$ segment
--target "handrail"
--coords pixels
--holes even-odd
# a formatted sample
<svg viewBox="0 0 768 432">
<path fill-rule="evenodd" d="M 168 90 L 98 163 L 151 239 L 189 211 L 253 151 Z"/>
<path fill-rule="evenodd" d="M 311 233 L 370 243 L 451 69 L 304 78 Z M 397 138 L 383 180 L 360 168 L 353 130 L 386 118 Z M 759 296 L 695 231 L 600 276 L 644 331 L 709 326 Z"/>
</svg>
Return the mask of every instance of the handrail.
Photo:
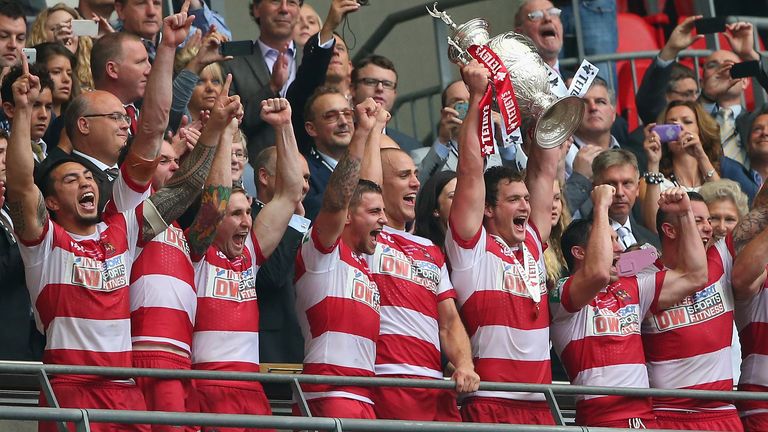
<svg viewBox="0 0 768 432">
<path fill-rule="evenodd" d="M 150 424 L 197 426 L 272 428 L 292 430 L 311 430 L 379 432 L 399 432 L 415 430 L 422 432 L 442 432 L 446 430 L 473 432 L 529 432 L 536 431 L 553 432 L 598 431 L 603 432 L 626 431 L 618 428 L 586 428 L 575 426 L 553 426 L 471 423 L 430 422 L 422 421 L 349 419 L 314 417 L 267 416 L 257 415 L 197 413 L 163 412 L 159 411 L 125 411 L 96 409 L 32 408 L 0 407 L 0 419 L 28 421 L 32 420 L 73 422 L 81 424 L 85 422 Z"/>
<path fill-rule="evenodd" d="M 388 35 L 397 24 L 426 16 L 426 11 L 425 7 L 433 5 L 434 1 L 429 1 L 409 8 L 400 10 L 387 15 L 376 30 L 372 33 L 353 58 L 353 63 L 356 63 L 366 56 L 374 52 L 378 46 Z M 450 8 L 467 4 L 478 2 L 480 0 L 439 0 L 439 9 L 446 10 Z"/>
<path fill-rule="evenodd" d="M 94 375 L 121 378 L 142 377 L 188 379 L 203 379 L 249 381 L 284 384 L 296 380 L 301 383 L 316 384 L 418 388 L 451 389 L 456 385 L 450 380 L 440 380 L 397 378 L 307 375 L 303 374 L 295 375 L 218 371 L 134 368 L 33 364 L 0 364 L 0 373 L 33 374 L 43 371 L 47 374 L 58 375 Z M 480 382 L 480 390 L 543 393 L 551 389 L 555 394 L 582 395 L 605 395 L 639 397 L 671 397 L 682 398 L 768 401 L 768 393 L 758 392 L 698 390 L 631 388 L 622 388 L 572 385 L 487 382 Z"/>
</svg>

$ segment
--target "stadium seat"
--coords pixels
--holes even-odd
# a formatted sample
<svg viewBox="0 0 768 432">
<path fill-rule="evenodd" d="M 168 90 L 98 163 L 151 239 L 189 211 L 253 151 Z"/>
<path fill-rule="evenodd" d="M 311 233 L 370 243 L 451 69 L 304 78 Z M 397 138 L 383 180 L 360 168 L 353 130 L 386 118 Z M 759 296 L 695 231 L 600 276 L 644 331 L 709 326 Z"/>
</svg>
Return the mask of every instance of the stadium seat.
<svg viewBox="0 0 768 432">
<path fill-rule="evenodd" d="M 618 13 L 617 17 L 619 36 L 618 47 L 617 51 L 621 53 L 641 51 L 656 51 L 660 49 L 660 44 L 657 38 L 656 30 L 642 17 L 636 14 L 626 13 Z M 620 61 L 616 63 L 618 81 L 617 92 L 617 112 L 626 118 L 629 124 L 630 130 L 634 129 L 638 123 L 630 61 Z M 643 59 L 635 62 L 635 66 L 638 86 L 651 60 Z"/>
</svg>

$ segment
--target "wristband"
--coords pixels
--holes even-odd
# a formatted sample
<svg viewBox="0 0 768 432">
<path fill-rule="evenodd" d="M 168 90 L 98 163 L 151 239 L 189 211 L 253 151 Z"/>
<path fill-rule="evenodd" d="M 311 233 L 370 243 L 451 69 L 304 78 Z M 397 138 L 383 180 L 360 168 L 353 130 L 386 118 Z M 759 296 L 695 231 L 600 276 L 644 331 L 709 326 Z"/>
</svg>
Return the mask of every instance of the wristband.
<svg viewBox="0 0 768 432">
<path fill-rule="evenodd" d="M 656 185 L 660 184 L 665 180 L 665 176 L 661 173 L 646 172 L 643 176 L 647 184 Z"/>
</svg>

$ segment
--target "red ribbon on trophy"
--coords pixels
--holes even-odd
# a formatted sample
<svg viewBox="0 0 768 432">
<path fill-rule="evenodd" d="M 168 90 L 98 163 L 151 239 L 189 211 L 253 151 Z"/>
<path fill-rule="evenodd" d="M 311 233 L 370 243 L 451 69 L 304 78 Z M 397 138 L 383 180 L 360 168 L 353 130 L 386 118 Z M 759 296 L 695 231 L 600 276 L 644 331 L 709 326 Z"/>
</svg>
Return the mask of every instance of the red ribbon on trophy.
<svg viewBox="0 0 768 432">
<path fill-rule="evenodd" d="M 493 85 L 488 87 L 480 103 L 481 120 L 479 133 L 481 140 L 481 150 L 483 157 L 494 153 L 493 136 L 493 125 L 491 111 L 494 89 L 504 126 L 502 132 L 505 147 L 522 142 L 520 130 L 521 119 L 517 101 L 509 74 L 501 59 L 488 47 L 484 45 L 473 45 L 468 48 L 467 52 L 481 64 L 485 66 L 492 74 Z"/>
</svg>

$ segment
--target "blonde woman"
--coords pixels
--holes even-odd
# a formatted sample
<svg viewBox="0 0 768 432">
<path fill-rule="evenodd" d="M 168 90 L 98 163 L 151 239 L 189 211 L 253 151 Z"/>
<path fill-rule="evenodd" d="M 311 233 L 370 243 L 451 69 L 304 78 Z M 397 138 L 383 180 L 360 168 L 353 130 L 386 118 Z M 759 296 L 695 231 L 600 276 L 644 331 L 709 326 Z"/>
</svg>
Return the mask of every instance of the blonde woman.
<svg viewBox="0 0 768 432">
<path fill-rule="evenodd" d="M 554 189 L 552 213 L 552 228 L 548 242 L 547 250 L 544 253 L 544 258 L 547 275 L 547 288 L 552 290 L 559 279 L 568 275 L 568 272 L 565 260 L 563 256 L 560 240 L 563 233 L 570 223 L 571 219 L 570 212 L 565 201 L 561 195 L 561 185 L 559 181 L 555 181 L 554 185 Z"/>
<path fill-rule="evenodd" d="M 81 89 L 94 89 L 93 80 L 90 69 L 90 54 L 93 43 L 90 37 L 83 36 L 79 37 L 73 34 L 71 23 L 73 19 L 83 19 L 76 10 L 63 3 L 58 3 L 52 7 L 42 10 L 37 16 L 31 27 L 30 36 L 27 40 L 27 46 L 31 47 L 46 42 L 60 42 L 77 57 L 77 65 L 74 75 Z"/>
</svg>

